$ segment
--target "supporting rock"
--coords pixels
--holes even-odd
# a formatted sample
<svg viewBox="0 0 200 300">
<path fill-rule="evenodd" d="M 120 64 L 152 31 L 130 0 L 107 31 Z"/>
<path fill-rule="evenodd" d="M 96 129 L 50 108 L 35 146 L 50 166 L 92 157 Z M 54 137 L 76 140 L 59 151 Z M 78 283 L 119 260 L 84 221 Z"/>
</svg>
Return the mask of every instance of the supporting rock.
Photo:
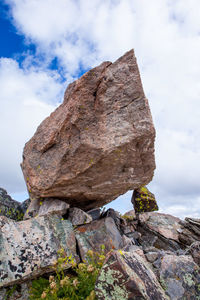
<svg viewBox="0 0 200 300">
<path fill-rule="evenodd" d="M 86 213 L 82 210 L 78 208 L 70 208 L 69 210 L 69 214 L 68 219 L 71 221 L 72 225 L 76 226 L 85 224 L 93 222 L 92 221 L 92 217 L 88 214 Z"/>
</svg>

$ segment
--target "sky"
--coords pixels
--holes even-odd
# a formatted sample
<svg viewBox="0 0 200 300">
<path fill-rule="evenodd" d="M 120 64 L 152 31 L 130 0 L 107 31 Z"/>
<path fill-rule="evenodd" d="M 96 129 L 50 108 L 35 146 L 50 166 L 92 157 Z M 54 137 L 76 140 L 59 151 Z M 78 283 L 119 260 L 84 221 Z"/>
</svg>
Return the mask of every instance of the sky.
<svg viewBox="0 0 200 300">
<path fill-rule="evenodd" d="M 200 83 L 200 0 L 58 0 L 0 0 L 0 34 L 1 38 L 0 59 L 0 187 L 5 188 L 14 199 L 22 201 L 28 198 L 25 184 L 20 166 L 24 144 L 32 137 L 36 129 L 43 119 L 49 115 L 62 102 L 64 92 L 68 84 L 81 76 L 84 72 L 106 60 L 114 61 L 128 50 L 134 48 L 138 63 L 145 93 L 150 106 L 156 131 L 155 154 L 157 167 L 152 182 L 147 186 L 155 195 L 161 212 L 167 213 L 183 218 L 187 216 L 200 218 Z M 132 192 L 130 191 L 107 205 L 123 213 L 132 209 L 131 198 Z"/>
</svg>

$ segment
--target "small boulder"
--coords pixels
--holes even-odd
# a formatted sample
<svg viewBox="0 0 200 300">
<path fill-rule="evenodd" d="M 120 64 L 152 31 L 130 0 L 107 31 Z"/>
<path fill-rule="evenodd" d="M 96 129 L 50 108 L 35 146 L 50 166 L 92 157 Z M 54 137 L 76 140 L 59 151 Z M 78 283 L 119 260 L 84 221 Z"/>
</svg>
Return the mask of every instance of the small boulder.
<svg viewBox="0 0 200 300">
<path fill-rule="evenodd" d="M 157 252 L 149 252 L 145 254 L 145 256 L 147 260 L 148 261 L 152 263 L 157 259 L 158 259 L 159 255 L 159 253 Z"/>
<path fill-rule="evenodd" d="M 135 219 L 136 219 L 136 215 L 135 210 L 131 210 L 127 212 L 123 215 L 123 218 L 131 220 L 132 218 L 132 220 Z"/>
<path fill-rule="evenodd" d="M 154 194 L 149 191 L 146 187 L 141 187 L 135 190 L 134 190 L 131 201 L 133 204 L 136 215 L 137 214 L 145 212 L 150 212 L 159 210 L 158 209 L 158 207 Z"/>
<path fill-rule="evenodd" d="M 37 216 L 40 208 L 40 206 L 42 202 L 42 200 L 36 198 L 32 198 L 26 211 L 23 218 L 24 220 L 28 220 L 29 219 Z"/>
<path fill-rule="evenodd" d="M 70 220 L 73 226 L 76 226 L 86 224 L 92 222 L 92 217 L 88 214 L 86 213 L 82 210 L 78 208 L 74 207 L 75 208 L 70 208 L 69 211 L 68 219 Z"/>
</svg>

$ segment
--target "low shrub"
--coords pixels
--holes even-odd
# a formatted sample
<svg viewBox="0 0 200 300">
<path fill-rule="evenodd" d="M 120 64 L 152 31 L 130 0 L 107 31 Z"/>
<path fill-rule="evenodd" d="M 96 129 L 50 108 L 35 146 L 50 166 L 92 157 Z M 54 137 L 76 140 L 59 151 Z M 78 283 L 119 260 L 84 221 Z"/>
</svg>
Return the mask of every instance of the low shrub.
<svg viewBox="0 0 200 300">
<path fill-rule="evenodd" d="M 49 279 L 41 278 L 37 279 L 33 281 L 32 286 L 30 290 L 30 300 L 38 300 L 42 299 L 49 300 L 55 300 L 59 299 L 70 300 L 95 300 L 96 298 L 94 289 L 97 278 L 100 270 L 102 266 L 105 259 L 104 251 L 105 247 L 102 244 L 100 253 L 90 250 L 88 251 L 86 260 L 78 264 L 74 260 L 71 255 L 66 257 L 64 250 L 65 249 L 61 249 L 58 254 L 58 259 L 55 265 L 55 275 L 49 276 Z M 71 264 L 72 272 L 66 275 L 65 268 L 67 264 Z"/>
</svg>

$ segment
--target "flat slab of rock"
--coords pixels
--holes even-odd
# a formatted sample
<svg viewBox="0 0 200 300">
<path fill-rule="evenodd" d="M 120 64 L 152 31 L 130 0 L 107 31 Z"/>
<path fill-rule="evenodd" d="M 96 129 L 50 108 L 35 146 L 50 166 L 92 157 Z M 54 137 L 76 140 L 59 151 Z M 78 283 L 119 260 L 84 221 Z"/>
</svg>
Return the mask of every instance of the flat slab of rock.
<svg viewBox="0 0 200 300">
<path fill-rule="evenodd" d="M 153 212 L 140 213 L 138 217 L 139 222 L 137 228 L 137 229 L 141 234 L 140 242 L 145 249 L 150 247 L 154 247 L 158 249 L 162 249 L 166 250 L 175 251 L 179 249 L 181 244 L 179 238 L 179 232 L 181 229 L 180 219 L 176 217 L 166 214 L 159 213 Z"/>
<path fill-rule="evenodd" d="M 58 249 L 59 251 L 62 247 L 68 256 L 71 254 L 76 258 L 76 242 L 72 224 L 66 220 L 61 220 L 61 217 L 54 215 L 47 215 L 36 218 L 34 218 L 25 221 L 17 222 L 10 220 L 5 217 L 0 217 L 0 262 L 1 260 L 0 269 L 0 287 L 14 284 L 43 274 L 53 270 L 53 264 L 56 262 Z"/>
<path fill-rule="evenodd" d="M 107 257 L 96 283 L 95 289 L 96 295 L 98 300 L 111 299 L 135 300 L 139 299 L 146 300 L 165 300 L 169 299 L 162 288 L 153 272 L 146 261 L 139 255 L 135 252 L 112 251 Z"/>
<path fill-rule="evenodd" d="M 39 204 L 41 204 L 38 212 L 38 216 L 40 216 L 48 214 L 56 214 L 62 216 L 66 214 L 69 207 L 69 204 L 63 201 L 54 199 L 46 199 Z"/>
<path fill-rule="evenodd" d="M 164 237 L 170 239 L 177 241 L 179 241 L 179 231 L 181 227 L 180 220 L 179 218 L 166 214 L 150 212 L 148 213 L 143 213 L 139 215 L 139 219 L 140 223 L 146 226 L 151 230 L 158 233 Z"/>
<path fill-rule="evenodd" d="M 144 93 L 134 52 L 132 49 L 114 63 L 106 62 L 84 74 L 81 78 L 69 85 L 65 93 L 64 102 L 47 118 L 41 123 L 32 139 L 24 146 L 22 169 L 31 198 L 46 197 L 54 197 L 60 199 L 64 199 L 72 206 L 81 208 L 86 211 L 93 208 L 100 207 L 128 191 L 135 189 L 150 182 L 153 176 L 155 167 L 154 148 L 155 130 L 153 124 L 148 102 Z"/>
</svg>

